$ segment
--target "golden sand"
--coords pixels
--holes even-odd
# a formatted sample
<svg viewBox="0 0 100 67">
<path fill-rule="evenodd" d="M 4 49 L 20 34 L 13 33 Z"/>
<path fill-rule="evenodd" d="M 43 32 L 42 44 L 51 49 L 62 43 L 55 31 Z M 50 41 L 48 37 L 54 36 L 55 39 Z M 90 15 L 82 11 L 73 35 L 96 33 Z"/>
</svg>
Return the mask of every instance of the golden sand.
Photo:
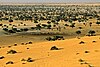
<svg viewBox="0 0 100 67">
<path fill-rule="evenodd" d="M 71 39 L 69 39 L 57 41 L 44 42 L 32 44 L 22 45 L 8 47 L 2 48 L 0 48 L 0 56 L 4 56 L 6 58 L 0 59 L 0 67 L 88 67 L 92 66 L 96 67 L 100 67 L 100 36 L 92 36 L 90 37 L 86 36 L 79 39 L 75 38 Z M 18 52 L 15 54 L 7 54 L 7 51 L 12 50 L 10 49 L 15 50 Z M 24 57 L 24 59 L 30 58 L 29 57 L 33 59 L 34 60 L 33 62 L 21 61 Z M 53 46 L 56 46 L 61 49 L 59 50 L 51 50 L 49 49 Z M 13 61 L 15 63 L 13 64 L 5 64 L 9 61 Z M 80 44 L 78 44 L 82 41 L 84 41 L 84 43 Z M 30 49 L 27 49 L 28 48 Z"/>
</svg>

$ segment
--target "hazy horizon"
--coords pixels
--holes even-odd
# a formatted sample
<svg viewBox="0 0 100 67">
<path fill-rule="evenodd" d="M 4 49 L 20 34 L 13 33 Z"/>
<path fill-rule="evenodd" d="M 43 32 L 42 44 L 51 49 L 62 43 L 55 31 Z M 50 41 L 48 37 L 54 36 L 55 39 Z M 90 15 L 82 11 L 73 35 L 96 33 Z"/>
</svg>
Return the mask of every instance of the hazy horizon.
<svg viewBox="0 0 100 67">
<path fill-rule="evenodd" d="M 80 2 L 100 2 L 100 0 L 33 0 L 35 1 L 31 0 L 0 0 L 0 2 L 5 3 L 67 3 Z"/>
</svg>

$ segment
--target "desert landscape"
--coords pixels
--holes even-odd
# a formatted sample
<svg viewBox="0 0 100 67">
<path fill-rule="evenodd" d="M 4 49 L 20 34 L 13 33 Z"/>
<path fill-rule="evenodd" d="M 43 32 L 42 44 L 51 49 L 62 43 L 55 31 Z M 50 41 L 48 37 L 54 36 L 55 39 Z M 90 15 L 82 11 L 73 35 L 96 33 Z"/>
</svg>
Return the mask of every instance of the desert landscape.
<svg viewBox="0 0 100 67">
<path fill-rule="evenodd" d="M 56 4 L 0 4 L 0 67 L 100 67 L 100 21 L 100 3 L 93 3 L 69 4 L 62 4 L 58 3 Z"/>
</svg>

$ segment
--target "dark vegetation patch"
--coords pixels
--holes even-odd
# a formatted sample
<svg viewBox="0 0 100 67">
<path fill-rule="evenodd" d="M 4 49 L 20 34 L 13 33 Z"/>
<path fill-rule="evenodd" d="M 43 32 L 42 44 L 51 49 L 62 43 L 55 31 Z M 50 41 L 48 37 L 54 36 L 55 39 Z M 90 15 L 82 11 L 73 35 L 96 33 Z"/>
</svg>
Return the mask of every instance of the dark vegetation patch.
<svg viewBox="0 0 100 67">
<path fill-rule="evenodd" d="M 64 40 L 64 37 L 60 35 L 58 35 L 51 37 L 47 37 L 46 40 L 51 41 L 60 40 Z"/>
<path fill-rule="evenodd" d="M 0 59 L 4 59 L 5 57 L 4 56 L 0 56 Z"/>
<path fill-rule="evenodd" d="M 14 64 L 14 62 L 12 61 L 8 61 L 6 64 L 6 65 L 9 64 Z"/>
<path fill-rule="evenodd" d="M 85 53 L 89 53 L 89 51 L 85 51 Z"/>
<path fill-rule="evenodd" d="M 53 46 L 49 49 L 52 50 L 60 50 L 64 48 L 59 48 L 55 46 Z"/>
<path fill-rule="evenodd" d="M 10 50 L 6 52 L 8 53 L 6 54 L 14 54 L 18 52 L 14 50 Z"/>
<path fill-rule="evenodd" d="M 20 61 L 32 62 L 36 60 L 33 60 L 33 59 L 29 57 L 30 58 L 24 59 L 24 58 Z"/>
<path fill-rule="evenodd" d="M 84 43 L 86 42 L 83 41 L 79 42 L 79 44 L 86 44 Z"/>
<path fill-rule="evenodd" d="M 58 50 L 60 49 L 55 46 L 52 46 L 50 50 Z"/>
</svg>

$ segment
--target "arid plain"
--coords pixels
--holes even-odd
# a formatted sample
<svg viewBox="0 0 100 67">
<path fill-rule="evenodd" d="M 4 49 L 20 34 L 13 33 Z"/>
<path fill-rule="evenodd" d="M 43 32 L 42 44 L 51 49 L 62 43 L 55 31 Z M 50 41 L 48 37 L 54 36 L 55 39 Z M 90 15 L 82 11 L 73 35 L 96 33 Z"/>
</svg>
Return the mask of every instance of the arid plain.
<svg viewBox="0 0 100 67">
<path fill-rule="evenodd" d="M 20 5 L 22 4 L 13 5 L 9 4 L 11 5 L 0 5 L 0 67 L 100 67 L 100 21 L 100 5 L 96 4 L 65 4 L 56 4 L 54 5 L 50 4 L 46 5 L 48 4 L 28 5 Z"/>
</svg>

